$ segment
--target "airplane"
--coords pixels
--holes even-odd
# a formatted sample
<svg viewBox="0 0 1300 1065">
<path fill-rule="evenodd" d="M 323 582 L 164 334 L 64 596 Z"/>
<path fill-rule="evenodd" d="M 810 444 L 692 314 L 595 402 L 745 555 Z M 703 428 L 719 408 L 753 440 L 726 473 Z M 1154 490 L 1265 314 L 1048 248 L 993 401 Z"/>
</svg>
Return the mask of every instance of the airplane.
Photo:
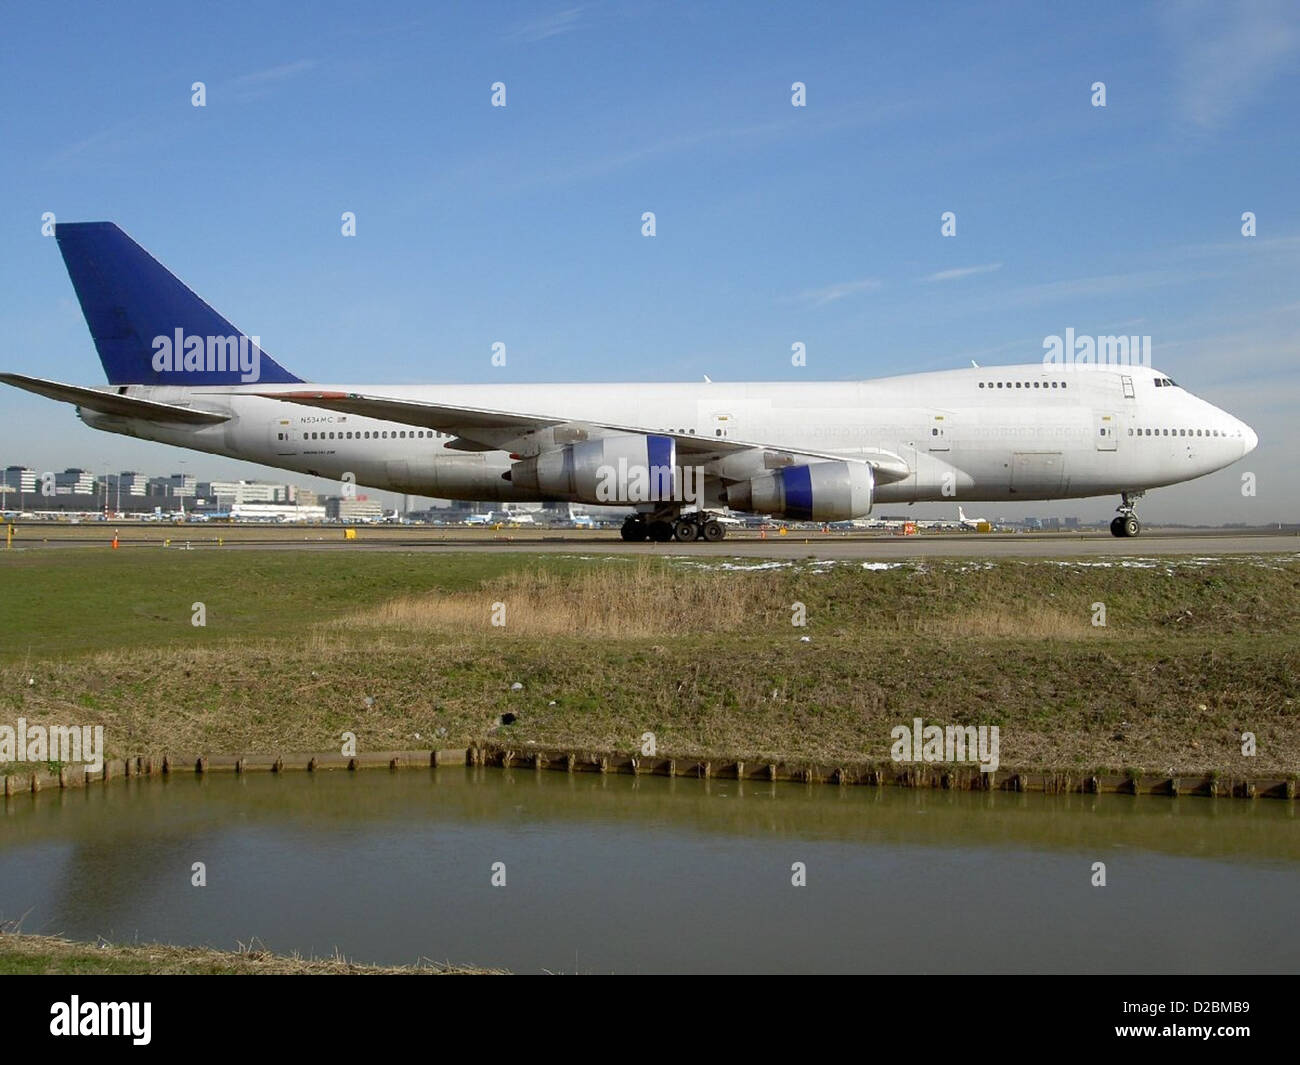
<svg viewBox="0 0 1300 1065">
<path fill-rule="evenodd" d="M 980 530 L 981 526 L 988 527 L 983 531 L 987 531 L 992 528 L 992 523 L 984 518 L 968 518 L 964 513 L 963 509 L 959 504 L 958 511 L 958 523 L 961 528 L 967 529 Z"/>
<path fill-rule="evenodd" d="M 515 525 L 535 525 L 536 521 L 532 513 L 520 510 L 503 509 L 492 513 L 489 521 L 494 524 Z"/>
<path fill-rule="evenodd" d="M 55 237 L 110 385 L 77 386 L 16 373 L 0 373 L 0 381 L 74 406 L 81 420 L 92 428 L 399 493 L 493 502 L 564 501 L 626 508 L 622 536 L 627 541 L 720 541 L 726 534 L 721 508 L 796 521 L 842 521 L 868 516 L 875 503 L 1042 500 L 1121 495 L 1111 530 L 1117 538 L 1141 533 L 1134 502 L 1151 489 L 1181 483 L 1225 468 L 1253 451 L 1259 439 L 1246 423 L 1180 387 L 1167 374 L 1143 365 L 1077 367 L 1045 363 L 937 371 L 849 382 L 384 385 L 311 383 L 292 373 L 261 349 L 258 337 L 241 333 L 112 222 L 57 223 Z"/>
</svg>

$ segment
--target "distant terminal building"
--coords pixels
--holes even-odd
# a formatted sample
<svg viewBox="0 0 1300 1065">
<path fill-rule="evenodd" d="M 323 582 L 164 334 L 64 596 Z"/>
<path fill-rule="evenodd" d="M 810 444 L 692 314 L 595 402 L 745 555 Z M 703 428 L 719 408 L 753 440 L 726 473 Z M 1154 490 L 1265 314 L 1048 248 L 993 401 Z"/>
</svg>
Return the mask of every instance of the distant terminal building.
<svg viewBox="0 0 1300 1065">
<path fill-rule="evenodd" d="M 150 481 L 150 494 L 161 495 L 178 498 L 193 498 L 197 496 L 197 480 L 193 474 L 175 473 L 165 477 L 155 478 Z"/>
<path fill-rule="evenodd" d="M 214 481 L 197 483 L 195 494 L 224 507 L 256 503 L 269 503 L 290 504 L 296 502 L 297 491 L 296 486 L 266 482 L 240 480 L 236 481 Z"/>
<path fill-rule="evenodd" d="M 148 494 L 148 481 L 145 475 L 132 471 L 124 471 L 120 473 L 108 475 L 107 480 L 109 496 L 115 501 L 117 497 L 128 498 L 132 496 L 144 496 Z"/>
<path fill-rule="evenodd" d="M 54 479 L 56 495 L 95 495 L 98 486 L 96 477 L 88 471 L 76 468 L 71 468 L 56 474 Z"/>
<path fill-rule="evenodd" d="M 3 472 L 3 486 L 15 492 L 34 493 L 36 489 L 37 475 L 35 470 L 27 467 L 14 465 L 6 468 Z"/>
<path fill-rule="evenodd" d="M 381 519 L 384 515 L 382 504 L 362 496 L 353 498 L 341 497 L 330 497 L 325 500 L 324 509 L 326 516 L 333 520 L 346 522 L 353 521 L 361 521 Z"/>
</svg>

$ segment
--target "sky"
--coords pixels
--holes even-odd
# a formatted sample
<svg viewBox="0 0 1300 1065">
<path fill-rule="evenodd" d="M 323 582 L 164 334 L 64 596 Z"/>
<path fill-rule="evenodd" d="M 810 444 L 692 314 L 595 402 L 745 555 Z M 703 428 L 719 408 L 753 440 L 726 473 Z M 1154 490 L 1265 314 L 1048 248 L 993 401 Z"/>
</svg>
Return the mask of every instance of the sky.
<svg viewBox="0 0 1300 1065">
<path fill-rule="evenodd" d="M 7 337 L 0 369 L 100 385 L 101 369 L 54 241 L 41 233 L 42 218 L 115 221 L 278 361 L 309 381 L 365 384 L 516 381 L 847 380 L 967 366 L 1040 362 L 1047 335 L 1149 334 L 1154 363 L 1185 387 L 1254 426 L 1261 446 L 1244 462 L 1196 482 L 1153 492 L 1140 507 L 1144 520 L 1199 523 L 1300 521 L 1300 479 L 1295 468 L 1300 342 L 1300 6 L 1293 3 L 886 4 L 562 3 L 5 5 L 0 12 L 0 317 Z M 66 406 L 0 387 L 1 463 L 313 482 L 265 468 L 91 431 Z M 991 506 L 992 511 L 1109 517 L 1116 500 Z M 1257 495 L 1241 495 L 1244 471 L 1256 474 Z M 341 235 L 344 211 L 355 212 L 356 236 Z M 806 366 L 791 365 L 792 343 L 806 345 Z M 195 81 L 206 85 L 206 107 L 191 105 Z M 956 235 L 941 235 L 943 212 L 956 215 Z M 495 342 L 506 344 L 506 366 L 491 365 Z M 804 83 L 806 107 L 792 106 L 793 83 Z M 1255 213 L 1256 236 L 1242 235 L 1245 211 Z M 645 211 L 655 213 L 655 236 L 642 236 Z M 496 82 L 505 84 L 505 107 L 491 106 Z"/>
</svg>

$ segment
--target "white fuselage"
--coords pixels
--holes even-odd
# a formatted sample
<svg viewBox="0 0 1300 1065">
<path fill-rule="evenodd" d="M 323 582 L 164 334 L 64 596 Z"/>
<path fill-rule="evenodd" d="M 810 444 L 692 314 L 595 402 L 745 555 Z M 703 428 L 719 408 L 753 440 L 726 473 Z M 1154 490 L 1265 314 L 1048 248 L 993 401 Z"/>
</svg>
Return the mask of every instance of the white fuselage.
<svg viewBox="0 0 1300 1065">
<path fill-rule="evenodd" d="M 922 373 L 874 380 L 825 383 L 507 384 L 403 386 L 311 385 L 321 389 L 671 432 L 856 458 L 887 451 L 903 458 L 911 475 L 876 487 L 876 502 L 1030 500 L 1130 493 L 1192 479 L 1228 466 L 1255 447 L 1257 437 L 1245 423 L 1187 392 L 1151 368 L 1064 369 L 1034 364 Z M 277 401 L 267 393 L 301 391 L 302 385 L 201 388 L 129 386 L 126 395 L 231 414 L 229 421 L 211 427 L 182 427 L 82 410 L 81 418 L 93 427 L 379 489 L 451 499 L 521 501 L 534 498 L 502 478 L 513 460 L 504 451 L 462 451 L 449 433 Z"/>
</svg>

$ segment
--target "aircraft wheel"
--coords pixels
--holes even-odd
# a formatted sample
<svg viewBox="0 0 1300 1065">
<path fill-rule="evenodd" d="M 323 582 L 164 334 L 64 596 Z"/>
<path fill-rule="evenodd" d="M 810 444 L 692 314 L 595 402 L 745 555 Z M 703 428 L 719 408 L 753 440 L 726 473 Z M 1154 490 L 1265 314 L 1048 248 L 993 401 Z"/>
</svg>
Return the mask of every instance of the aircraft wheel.
<svg viewBox="0 0 1300 1065">
<path fill-rule="evenodd" d="M 1125 517 L 1123 522 L 1124 534 L 1127 537 L 1135 537 L 1139 535 L 1141 530 L 1141 525 L 1135 514 L 1130 514 Z"/>
<path fill-rule="evenodd" d="M 673 527 L 672 523 L 662 520 L 656 520 L 649 523 L 648 529 L 649 537 L 652 541 L 662 543 L 670 542 L 673 538 Z"/>
<path fill-rule="evenodd" d="M 1124 528 L 1124 518 L 1118 515 L 1110 522 L 1110 531 L 1113 537 L 1122 537 L 1126 535 Z"/>
<path fill-rule="evenodd" d="M 647 530 L 645 520 L 638 518 L 632 518 L 625 521 L 621 530 L 622 540 L 630 542 L 643 542 L 647 537 Z"/>
<path fill-rule="evenodd" d="M 725 535 L 725 527 L 718 521 L 711 519 L 704 523 L 700 530 L 701 538 L 707 542 L 711 543 L 721 541 Z"/>
<path fill-rule="evenodd" d="M 700 528 L 692 519 L 680 518 L 673 523 L 673 536 L 676 541 L 684 543 L 694 542 L 700 534 Z"/>
</svg>

